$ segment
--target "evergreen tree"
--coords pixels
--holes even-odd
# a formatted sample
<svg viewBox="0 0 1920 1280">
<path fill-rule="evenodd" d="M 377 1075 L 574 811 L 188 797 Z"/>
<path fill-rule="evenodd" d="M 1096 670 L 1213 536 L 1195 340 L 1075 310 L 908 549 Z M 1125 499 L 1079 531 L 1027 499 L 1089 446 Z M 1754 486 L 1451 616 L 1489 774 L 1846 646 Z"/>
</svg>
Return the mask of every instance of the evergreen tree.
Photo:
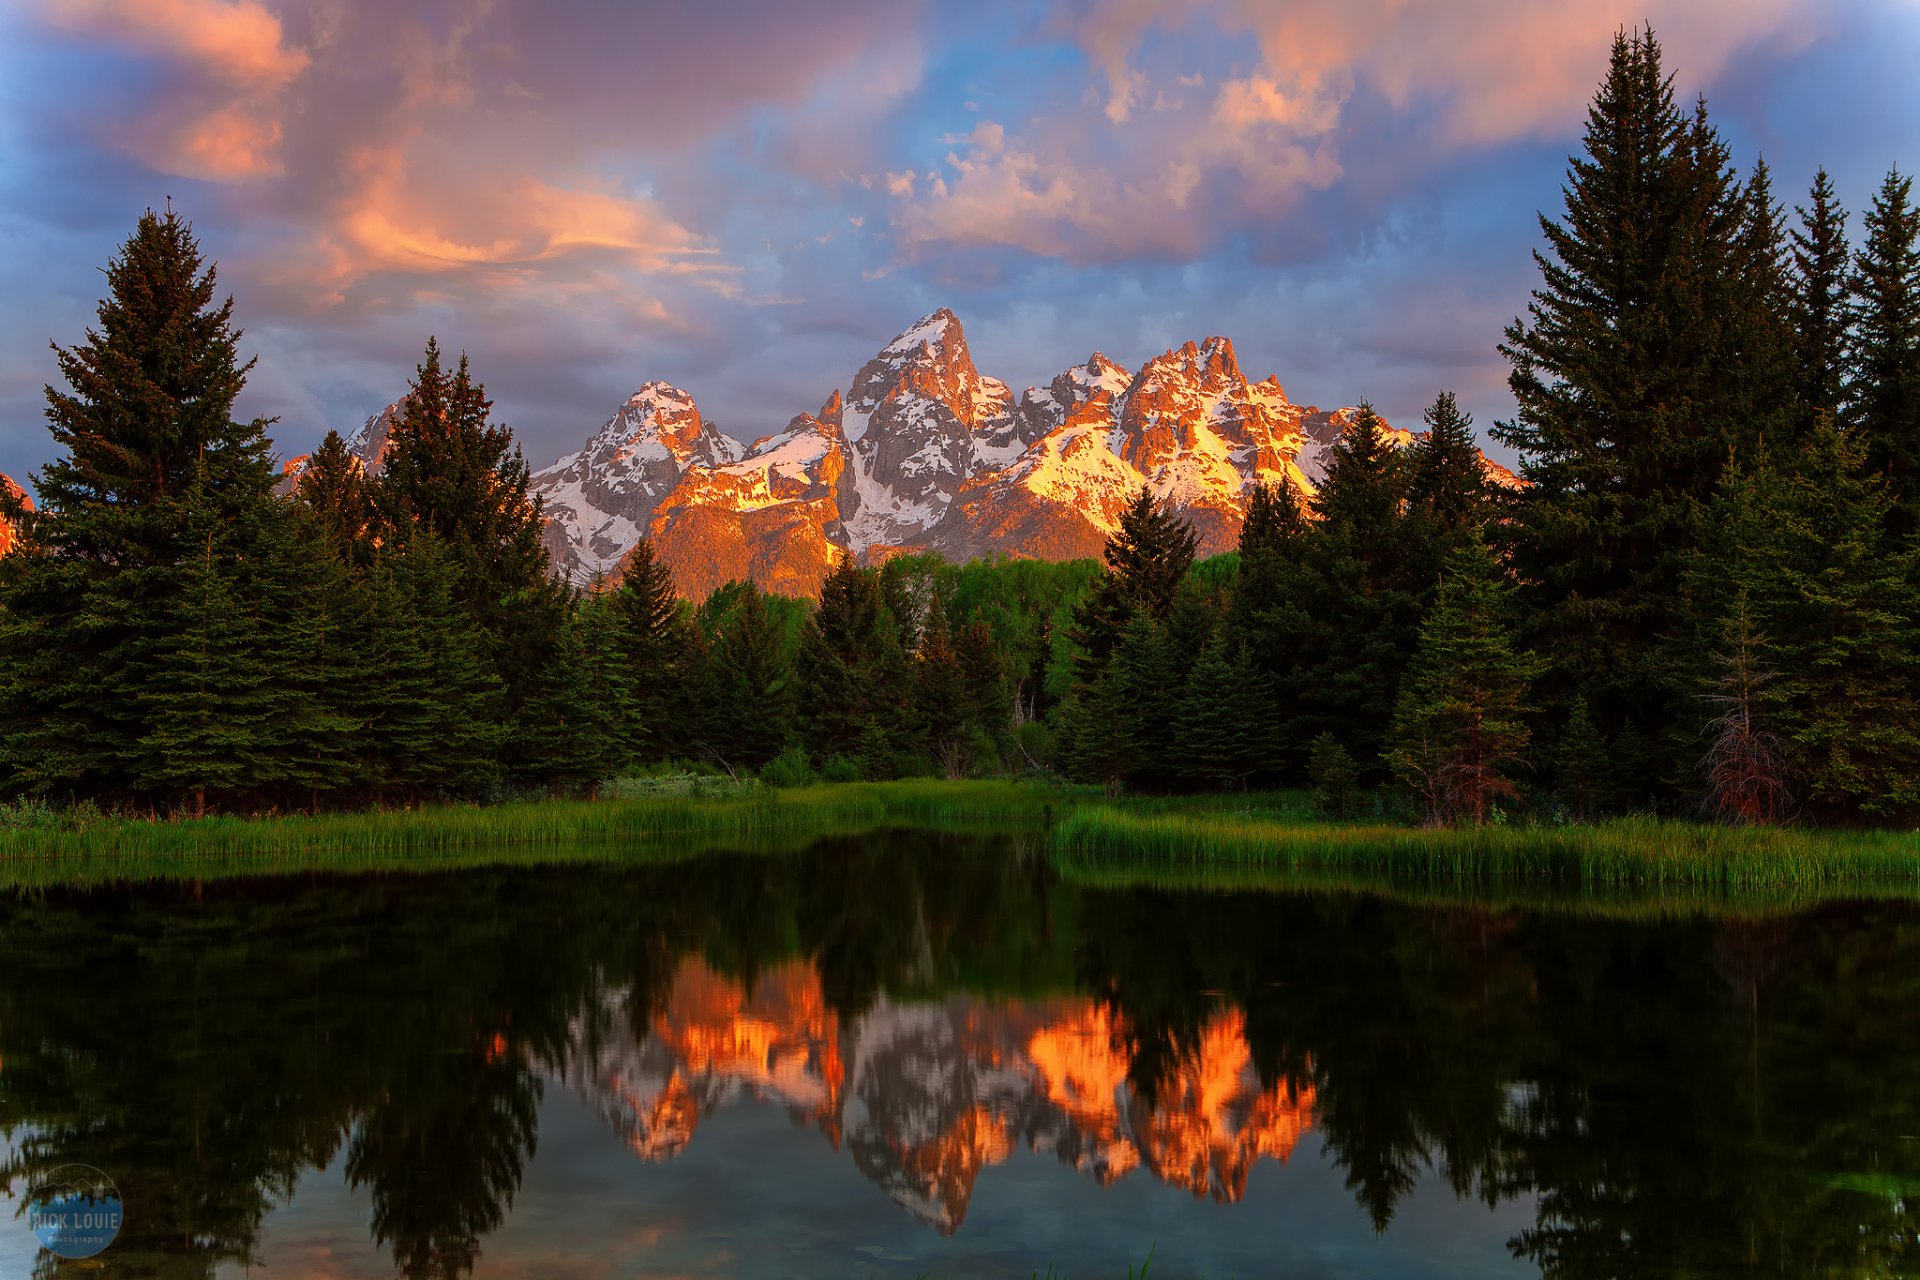
<svg viewBox="0 0 1920 1280">
<path fill-rule="evenodd" d="M 1110 666 L 1088 684 L 1075 685 L 1060 713 L 1060 754 L 1068 776 L 1080 782 L 1100 784 L 1107 799 L 1117 796 L 1135 760 L 1126 706 L 1127 695 L 1119 669 Z"/>
<path fill-rule="evenodd" d="M 1792 802 L 1779 736 L 1767 726 L 1766 687 L 1775 675 L 1762 656 L 1767 642 L 1753 628 L 1747 599 L 1743 595 L 1722 628 L 1723 645 L 1714 655 L 1716 673 L 1704 700 L 1715 713 L 1703 730 L 1710 743 L 1700 765 L 1706 781 L 1705 809 L 1710 816 L 1741 823 L 1769 823 L 1785 817 Z"/>
<path fill-rule="evenodd" d="M 1895 503 L 1895 532 L 1908 533 L 1920 527 L 1920 211 L 1911 200 L 1912 179 L 1895 171 L 1888 173 L 1865 219 L 1866 242 L 1855 258 L 1848 421 L 1865 445 L 1867 467 L 1888 480 Z"/>
<path fill-rule="evenodd" d="M 804 633 L 798 659 L 799 677 L 812 699 L 806 730 L 809 745 L 816 758 L 863 753 L 874 768 L 897 753 L 905 726 L 905 714 L 911 686 L 894 619 L 884 603 L 879 574 L 844 560 L 823 580 L 819 604 Z"/>
<path fill-rule="evenodd" d="M 360 459 L 351 454 L 337 431 L 329 431 L 316 451 L 310 457 L 294 489 L 296 499 L 314 514 L 337 556 L 349 564 L 363 565 L 370 550 L 369 527 L 374 519 L 372 492 Z"/>
<path fill-rule="evenodd" d="M 1689 587 L 1702 603 L 1704 634 L 1694 664 L 1696 684 L 1718 688 L 1727 680 L 1728 629 L 1745 627 L 1753 663 L 1771 674 L 1752 694 L 1758 728 L 1778 737 L 1789 773 L 1785 783 L 1817 817 L 1841 820 L 1903 818 L 1920 811 L 1920 565 L 1911 546 L 1886 533 L 1894 502 L 1884 478 L 1862 472 L 1864 446 L 1854 435 L 1822 422 L 1784 466 L 1767 465 L 1727 481 L 1713 509 L 1716 538 L 1697 562 Z"/>
<path fill-rule="evenodd" d="M 740 767 L 759 769 L 779 754 L 796 735 L 797 680 L 793 661 L 782 626 L 764 594 L 750 582 L 743 583 L 714 643 L 711 664 L 714 685 L 710 715 L 711 739 L 720 757 Z"/>
<path fill-rule="evenodd" d="M 264 560 L 253 577 L 259 639 L 254 658 L 265 670 L 272 711 L 258 734 L 257 752 L 270 765 L 261 776 L 291 803 L 318 809 L 322 798 L 348 793 L 369 781 L 352 690 L 365 678 L 365 654 L 353 629 L 365 608 L 364 583 L 339 557 L 342 552 L 325 520 L 298 502 L 279 504 L 270 525 Z"/>
<path fill-rule="evenodd" d="M 617 585 L 609 601 L 634 690 L 637 751 L 642 760 L 660 761 L 689 751 L 696 732 L 688 695 L 696 683 L 691 628 L 678 601 L 670 569 L 658 561 L 650 541 L 641 538 L 620 564 Z"/>
<path fill-rule="evenodd" d="M 1277 708 L 1275 745 L 1292 756 L 1294 770 L 1302 765 L 1298 746 L 1330 731 L 1358 762 L 1379 761 L 1406 657 L 1411 653 L 1436 573 L 1432 546 L 1412 533 L 1406 510 L 1408 467 L 1370 407 L 1363 407 L 1330 450 L 1326 475 L 1310 506 L 1319 519 L 1303 544 L 1301 569 L 1289 601 L 1273 615 L 1259 642 L 1287 659 L 1275 685 Z"/>
<path fill-rule="evenodd" d="M 574 627 L 578 652 L 579 685 L 588 725 L 589 782 L 595 783 L 619 777 L 632 767 L 638 755 L 645 727 L 639 711 L 635 675 L 629 663 L 624 631 L 612 605 L 613 590 L 597 579 L 575 610 Z"/>
<path fill-rule="evenodd" d="M 132 767 L 135 783 L 145 792 L 183 805 L 189 817 L 208 813 L 210 793 L 216 806 L 275 779 L 261 752 L 263 733 L 275 712 L 269 674 L 254 659 L 259 633 L 258 618 L 239 598 L 233 574 L 223 551 L 216 551 L 216 535 L 210 518 L 198 510 L 197 492 L 187 498 L 189 518 L 204 540 L 199 553 L 186 556 L 177 575 L 153 671 L 138 693 L 147 729 Z"/>
<path fill-rule="evenodd" d="M 1555 745 L 1551 758 L 1558 798 L 1579 822 L 1593 821 L 1608 808 L 1613 793 L 1610 765 L 1606 744 L 1600 736 L 1585 697 L 1576 697 L 1571 704 L 1558 741 Z"/>
<path fill-rule="evenodd" d="M 149 796 L 141 775 L 164 663 L 180 641 L 169 629 L 186 621 L 173 599 L 198 547 L 193 528 L 217 528 L 226 565 L 254 562 L 272 506 L 272 468 L 264 421 L 235 422 L 231 411 L 252 364 L 239 361 L 231 300 L 216 304 L 215 270 L 204 263 L 189 225 L 175 213 L 148 211 L 107 270 L 108 294 L 83 345 L 54 350 L 67 389 L 47 388 L 49 429 L 62 454 L 39 472 L 32 554 L 13 557 L 0 580 L 0 615 L 7 617 L 8 643 L 0 659 L 0 775 L 40 794 L 121 802 Z M 245 598 L 251 587 L 234 579 L 232 589 Z"/>
<path fill-rule="evenodd" d="M 1441 392 L 1424 415 L 1428 431 L 1413 445 L 1409 462 L 1408 501 L 1411 512 L 1420 517 L 1433 533 L 1444 540 L 1468 531 L 1476 538 L 1488 515 L 1489 495 L 1486 477 L 1472 433 L 1472 418 L 1460 410 L 1453 392 Z"/>
<path fill-rule="evenodd" d="M 977 621 L 959 631 L 953 642 L 966 689 L 969 717 L 982 763 L 993 764 L 1003 757 L 1014 726 L 1015 706 L 1013 692 L 1006 679 L 1000 653 L 986 624 Z"/>
<path fill-rule="evenodd" d="M 454 599 L 474 621 L 481 663 L 500 688 L 496 740 L 505 748 L 502 761 L 509 781 L 522 787 L 542 784 L 555 767 L 544 746 L 554 742 L 541 722 L 557 687 L 546 667 L 549 657 L 562 649 L 569 616 L 566 588 L 549 578 L 539 502 L 530 495 L 530 473 L 509 429 L 491 420 L 492 404 L 463 354 L 452 373 L 443 368 L 437 341 L 431 340 L 393 423 L 381 473 L 372 490 L 382 536 L 403 544 L 429 536 L 452 571 Z"/>
<path fill-rule="evenodd" d="M 1677 790 L 1692 695 L 1675 641 L 1691 633 L 1681 584 L 1702 530 L 1702 514 L 1726 462 L 1748 437 L 1754 412 L 1753 389 L 1776 375 L 1756 334 L 1770 301 L 1744 280 L 1774 219 L 1763 188 L 1742 190 L 1733 180 L 1726 150 L 1699 107 L 1688 120 L 1676 109 L 1656 38 L 1648 31 L 1617 36 L 1606 77 L 1589 111 L 1583 154 L 1570 160 L 1563 221 L 1540 218 L 1548 249 L 1535 255 L 1542 279 L 1525 319 L 1513 322 L 1503 344 L 1520 413 L 1493 433 L 1520 453 L 1527 488 L 1516 496 L 1511 534 L 1514 562 L 1537 596 L 1539 647 L 1556 662 L 1556 683 L 1586 695 L 1603 727 L 1647 726 L 1648 755 L 1629 764 L 1631 791 Z"/>
<path fill-rule="evenodd" d="M 1798 398 L 1809 427 L 1818 414 L 1838 414 L 1845 396 L 1849 340 L 1850 252 L 1846 237 L 1847 212 L 1836 199 L 1830 177 L 1822 167 L 1810 190 L 1811 208 L 1795 206 L 1800 226 L 1791 233 L 1790 309 L 1798 370 Z"/>
<path fill-rule="evenodd" d="M 971 753 L 979 727 L 966 671 L 953 644 L 946 619 L 944 604 L 936 598 L 927 610 L 921 641 L 913 663 L 913 714 L 917 737 L 946 778 L 967 777 Z"/>
<path fill-rule="evenodd" d="M 1512 776 L 1529 746 L 1526 695 L 1538 666 L 1516 650 L 1509 636 L 1510 590 L 1485 548 L 1473 545 L 1451 554 L 1435 606 L 1421 627 L 1419 644 L 1395 709 L 1387 759 L 1398 779 L 1421 799 L 1429 824 L 1485 823 L 1496 801 L 1520 794 Z"/>
<path fill-rule="evenodd" d="M 1770 441 L 1790 441 L 1803 431 L 1807 420 L 1799 402 L 1801 379 L 1787 233 L 1782 208 L 1773 197 L 1770 171 L 1763 158 L 1757 160 L 1745 188 L 1739 193 L 1739 212 L 1726 279 L 1724 362 L 1739 374 L 1739 386 L 1722 389 L 1730 396 L 1723 410 L 1730 418 L 1725 435 L 1734 464 L 1744 465 Z"/>
<path fill-rule="evenodd" d="M 1085 600 L 1075 609 L 1072 640 L 1077 649 L 1075 662 L 1076 678 L 1087 683 L 1103 669 L 1136 613 L 1157 621 L 1166 617 L 1172 608 L 1177 590 L 1193 563 L 1198 537 L 1190 523 L 1155 503 L 1150 490 L 1144 485 L 1106 541 L 1104 552 L 1106 569 Z"/>
<path fill-rule="evenodd" d="M 1187 782 L 1204 789 L 1240 789 L 1262 764 L 1262 710 L 1266 702 L 1258 694 L 1259 677 L 1243 648 L 1235 647 L 1229 657 L 1229 637 L 1225 627 L 1205 645 L 1187 677 L 1176 715 L 1175 738 L 1180 766 Z"/>
<path fill-rule="evenodd" d="M 1316 804 L 1327 814 L 1343 819 L 1349 816 L 1358 794 L 1360 778 L 1358 766 L 1346 749 L 1331 732 L 1323 732 L 1310 743 L 1308 774 L 1313 786 Z"/>
</svg>

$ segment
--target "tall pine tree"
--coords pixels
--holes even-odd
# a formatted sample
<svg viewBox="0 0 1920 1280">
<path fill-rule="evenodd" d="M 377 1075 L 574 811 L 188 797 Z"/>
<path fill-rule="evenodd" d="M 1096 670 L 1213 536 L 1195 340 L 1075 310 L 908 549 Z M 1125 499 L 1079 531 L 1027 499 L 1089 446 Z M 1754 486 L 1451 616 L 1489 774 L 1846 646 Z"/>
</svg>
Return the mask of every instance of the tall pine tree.
<svg viewBox="0 0 1920 1280">
<path fill-rule="evenodd" d="M 225 573 L 257 562 L 271 515 L 273 474 L 264 420 L 235 421 L 231 410 L 253 364 L 240 361 L 231 300 L 216 301 L 216 270 L 205 263 L 188 224 L 171 210 L 147 212 L 107 270 L 108 293 L 83 344 L 54 350 L 66 388 L 47 388 L 47 421 L 61 453 L 34 480 L 39 500 L 32 554 L 15 558 L 0 579 L 0 612 L 10 620 L 0 668 L 0 775 L 43 795 L 133 803 L 159 798 L 144 767 L 159 683 L 187 618 L 175 598 L 195 580 L 204 546 L 194 529 L 218 528 Z M 244 599 L 252 587 L 235 576 L 233 589 Z"/>
<path fill-rule="evenodd" d="M 1867 467 L 1888 480 L 1895 505 L 1893 517 L 1895 531 L 1909 534 L 1920 528 L 1920 210 L 1912 202 L 1912 179 L 1895 171 L 1888 173 L 1865 219 L 1866 241 L 1855 259 L 1853 322 L 1847 421 L 1865 444 Z"/>
</svg>

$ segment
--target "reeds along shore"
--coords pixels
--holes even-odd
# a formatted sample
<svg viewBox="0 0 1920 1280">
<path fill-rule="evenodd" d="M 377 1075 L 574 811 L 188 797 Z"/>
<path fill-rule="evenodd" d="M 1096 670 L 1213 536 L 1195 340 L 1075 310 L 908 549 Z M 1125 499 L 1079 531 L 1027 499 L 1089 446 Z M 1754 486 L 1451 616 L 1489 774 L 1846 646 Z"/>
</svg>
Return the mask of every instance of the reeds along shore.
<svg viewBox="0 0 1920 1280">
<path fill-rule="evenodd" d="M 1297 794 L 1105 801 L 1090 793 L 1022 783 L 916 781 L 774 789 L 703 783 L 634 798 L 266 818 L 158 822 L 51 815 L 35 823 L 0 815 L 0 886 L 45 887 L 143 879 L 450 869 L 465 866 L 681 859 L 715 848 L 792 852 L 822 838 L 904 828 L 964 833 L 1023 833 L 1040 841 L 1064 873 L 1091 882 L 1211 888 L 1433 888 L 1480 897 L 1518 892 L 1529 899 L 1602 890 L 1673 895 L 1704 905 L 1715 894 L 1794 904 L 1841 896 L 1920 896 L 1920 833 L 1739 827 L 1631 818 L 1589 826 L 1518 826 L 1439 830 L 1313 820 Z"/>
</svg>

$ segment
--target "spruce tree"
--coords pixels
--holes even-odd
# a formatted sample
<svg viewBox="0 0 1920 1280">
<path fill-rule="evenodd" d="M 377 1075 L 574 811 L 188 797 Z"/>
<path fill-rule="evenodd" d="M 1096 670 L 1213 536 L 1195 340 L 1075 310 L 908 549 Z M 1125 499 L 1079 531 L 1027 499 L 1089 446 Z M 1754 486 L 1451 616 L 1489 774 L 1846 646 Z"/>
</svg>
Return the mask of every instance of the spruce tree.
<svg viewBox="0 0 1920 1280">
<path fill-rule="evenodd" d="M 1586 698 L 1577 696 L 1573 700 L 1550 757 L 1557 797 L 1575 819 L 1582 822 L 1592 821 L 1608 809 L 1613 795 L 1611 768 L 1607 747 L 1594 722 Z"/>
<path fill-rule="evenodd" d="M 908 662 L 900 646 L 896 624 L 883 599 L 879 573 L 844 560 L 823 579 L 819 603 L 804 632 L 798 659 L 800 681 L 811 699 L 806 728 L 808 744 L 816 758 L 863 753 L 876 768 L 896 754 L 906 725 L 906 710 L 911 691 Z"/>
<path fill-rule="evenodd" d="M 1728 629 L 1745 625 L 1756 664 L 1771 674 L 1756 694 L 1759 728 L 1778 737 L 1789 773 L 1784 783 L 1815 817 L 1845 821 L 1903 819 L 1920 811 L 1920 568 L 1911 544 L 1886 532 L 1894 501 L 1884 478 L 1863 472 L 1864 444 L 1823 421 L 1786 463 L 1728 479 L 1714 507 L 1716 538 L 1699 559 L 1688 585 L 1702 603 L 1704 633 L 1694 665 L 1696 687 L 1715 690 L 1725 683 Z"/>
<path fill-rule="evenodd" d="M 1224 628 L 1206 643 L 1187 677 L 1176 713 L 1174 740 L 1181 772 L 1189 783 L 1200 789 L 1241 789 L 1261 764 L 1261 706 L 1255 689 L 1259 679 L 1243 649 L 1234 646 Z"/>
<path fill-rule="evenodd" d="M 712 690 L 710 738 L 721 757 L 737 767 L 758 769 L 774 758 L 794 739 L 797 729 L 797 682 L 793 659 L 780 621 L 770 606 L 769 598 L 750 582 L 744 582 L 713 643 L 711 659 Z"/>
<path fill-rule="evenodd" d="M 969 717 L 983 763 L 994 764 L 1006 754 L 1013 730 L 1015 711 L 1014 694 L 1006 679 L 1004 665 L 990 630 L 984 622 L 977 621 L 959 631 L 953 642 L 967 692 Z"/>
<path fill-rule="evenodd" d="M 1836 415 L 1844 402 L 1849 350 L 1850 251 L 1846 237 L 1847 212 L 1836 199 L 1830 176 L 1823 168 L 1818 171 L 1810 192 L 1811 208 L 1795 206 L 1800 226 L 1791 233 L 1790 309 L 1798 371 L 1798 397 L 1807 427 L 1821 414 Z"/>
<path fill-rule="evenodd" d="M 1264 640 L 1288 661 L 1275 683 L 1280 741 L 1291 753 L 1293 770 L 1305 764 L 1299 749 L 1323 732 L 1332 732 L 1364 770 L 1379 760 L 1402 673 L 1415 644 L 1421 615 L 1432 592 L 1437 567 L 1430 544 L 1413 535 L 1406 509 L 1408 467 L 1370 407 L 1364 406 L 1330 449 L 1326 476 L 1310 507 L 1319 518 L 1303 544 L 1303 569 L 1292 597 L 1274 617 Z"/>
<path fill-rule="evenodd" d="M 309 459 L 294 489 L 294 497 L 313 514 L 338 557 L 348 564 L 363 565 L 371 548 L 370 527 L 374 519 L 372 492 L 360 459 L 351 454 L 337 431 L 329 431 Z"/>
<path fill-rule="evenodd" d="M 1107 540 L 1104 549 L 1105 571 L 1075 612 L 1072 640 L 1077 650 L 1075 661 L 1076 678 L 1086 683 L 1103 669 L 1136 613 L 1154 620 L 1164 619 L 1173 607 L 1176 591 L 1193 563 L 1198 537 L 1191 524 L 1155 502 L 1150 489 L 1143 486 Z"/>
<path fill-rule="evenodd" d="M 339 557 L 344 553 L 324 519 L 298 502 L 278 503 L 260 568 L 252 575 L 254 599 L 259 615 L 259 644 L 254 656 L 267 673 L 272 712 L 260 732 L 257 750 L 272 765 L 265 775 L 288 804 L 317 809 L 324 799 L 349 794 L 368 780 L 363 744 L 359 741 L 354 689 L 365 677 L 365 652 L 356 629 L 366 606 L 364 578 Z"/>
<path fill-rule="evenodd" d="M 1472 417 L 1460 410 L 1453 392 L 1441 392 L 1425 413 L 1426 433 L 1413 444 L 1409 465 L 1407 498 L 1411 512 L 1420 517 L 1435 535 L 1447 540 L 1465 531 L 1477 537 L 1488 516 L 1489 496 L 1488 483 L 1472 433 Z"/>
<path fill-rule="evenodd" d="M 634 689 L 634 712 L 637 719 L 636 748 L 641 760 L 657 762 L 687 752 L 696 732 L 688 696 L 697 680 L 689 661 L 693 651 L 691 628 L 678 599 L 670 569 L 658 561 L 650 541 L 641 538 L 623 559 L 609 603 Z"/>
<path fill-rule="evenodd" d="M 936 597 L 927 610 L 921 641 L 913 663 L 912 712 L 917 740 L 931 756 L 936 767 L 948 778 L 962 778 L 968 775 L 971 753 L 978 730 L 972 693 L 968 686 L 967 673 L 952 642 L 943 602 Z"/>
<path fill-rule="evenodd" d="M 153 669 L 137 694 L 146 728 L 137 759 L 129 762 L 136 786 L 189 816 L 205 816 L 211 799 L 216 808 L 276 779 L 262 752 L 263 734 L 275 711 L 269 673 L 254 659 L 261 628 L 253 608 L 242 601 L 224 548 L 217 548 L 212 515 L 199 509 L 197 490 L 186 497 L 188 519 L 203 540 L 198 553 L 184 556 L 175 577 Z"/>
<path fill-rule="evenodd" d="M 1678 112 L 1656 38 L 1647 30 L 1616 37 L 1608 71 L 1589 112 L 1582 155 L 1571 158 L 1562 220 L 1540 217 L 1547 251 L 1534 254 L 1541 278 L 1525 318 L 1509 326 L 1503 346 L 1519 416 L 1493 433 L 1520 453 L 1527 488 L 1516 496 L 1509 536 L 1514 561 L 1536 598 L 1538 647 L 1555 659 L 1555 683 L 1584 695 L 1617 744 L 1638 737 L 1650 750 L 1630 764 L 1629 791 L 1673 796 L 1690 763 L 1680 757 L 1693 695 L 1675 642 L 1691 633 L 1690 609 L 1681 589 L 1719 473 L 1751 431 L 1754 388 L 1775 375 L 1756 336 L 1770 302 L 1742 274 L 1755 268 L 1773 213 L 1748 210 L 1768 197 L 1734 182 L 1726 149 L 1699 106 L 1689 119 Z M 1631 722 L 1646 732 L 1620 733 Z"/>
<path fill-rule="evenodd" d="M 1429 825 L 1484 824 L 1498 800 L 1520 794 L 1514 775 L 1522 764 L 1530 741 L 1526 697 L 1538 665 L 1515 649 L 1507 627 L 1512 612 L 1511 589 L 1484 548 L 1477 545 L 1456 550 L 1447 560 L 1444 579 L 1433 609 L 1421 627 L 1419 643 L 1395 709 L 1386 757 L 1398 780 L 1421 800 Z"/>
<path fill-rule="evenodd" d="M 530 494 L 530 473 L 509 429 L 492 421 L 492 404 L 463 354 L 451 373 L 444 368 L 436 339 L 431 340 L 392 425 L 382 471 L 372 490 L 382 537 L 404 544 L 430 537 L 452 573 L 453 597 L 475 623 L 480 662 L 500 689 L 494 738 L 505 749 L 501 763 L 514 786 L 539 786 L 553 765 L 539 744 L 549 740 L 538 720 L 554 686 L 543 665 L 562 644 L 569 617 L 565 588 L 549 577 L 539 501 Z"/>
<path fill-rule="evenodd" d="M 1315 802 L 1324 813 L 1344 820 L 1349 817 L 1359 792 L 1360 776 L 1358 767 L 1352 756 L 1331 732 L 1322 732 L 1310 744 L 1307 771 L 1314 790 Z"/>
<path fill-rule="evenodd" d="M 1855 257 L 1853 321 L 1847 422 L 1865 444 L 1867 467 L 1888 481 L 1895 504 L 1894 528 L 1899 534 L 1920 530 L 1920 208 L 1912 203 L 1912 179 L 1894 170 L 1887 175 L 1865 219 L 1866 242 Z"/>
<path fill-rule="evenodd" d="M 216 277 L 183 218 L 148 211 L 107 270 L 108 293 L 82 345 L 54 350 L 66 389 L 47 388 L 48 429 L 62 453 L 38 474 L 33 554 L 14 557 L 0 580 L 0 614 L 8 617 L 9 642 L 0 658 L 0 775 L 45 795 L 124 802 L 155 798 L 143 771 L 166 650 L 179 639 L 169 628 L 184 621 L 173 600 L 199 549 L 193 528 L 218 528 L 225 561 L 235 570 L 256 560 L 271 508 L 273 477 L 265 420 L 234 421 L 231 410 L 253 364 L 240 362 L 231 300 L 216 302 Z"/>
</svg>

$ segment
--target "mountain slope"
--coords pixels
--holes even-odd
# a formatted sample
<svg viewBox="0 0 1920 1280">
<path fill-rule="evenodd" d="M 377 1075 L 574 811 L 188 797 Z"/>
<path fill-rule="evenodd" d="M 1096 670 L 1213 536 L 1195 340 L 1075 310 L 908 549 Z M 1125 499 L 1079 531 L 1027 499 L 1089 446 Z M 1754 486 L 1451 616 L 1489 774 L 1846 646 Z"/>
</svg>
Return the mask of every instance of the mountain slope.
<svg viewBox="0 0 1920 1280">
<path fill-rule="evenodd" d="M 16 483 L 4 473 L 0 473 L 0 492 L 11 498 L 24 504 L 25 511 L 33 510 L 32 498 Z M 0 557 L 8 554 L 15 546 L 17 539 L 15 527 L 4 516 L 0 514 Z"/>
<path fill-rule="evenodd" d="M 1356 411 L 1294 404 L 1275 377 L 1249 381 L 1226 337 L 1186 343 L 1130 371 L 1099 353 L 1015 399 L 1006 384 L 977 369 L 959 318 L 943 307 L 893 337 L 815 412 L 797 414 L 781 429 L 743 446 L 702 417 L 692 395 L 665 382 L 647 382 L 579 449 L 534 474 L 532 492 L 545 503 L 548 547 L 557 572 L 579 584 L 613 572 L 638 538 L 648 537 L 684 595 L 699 597 L 731 579 L 750 578 L 769 590 L 810 595 L 836 559 L 845 555 L 877 559 L 899 551 L 932 551 L 955 560 L 990 554 L 1049 559 L 1097 556 L 1123 509 L 1144 486 L 1195 524 L 1203 555 L 1234 547 L 1252 488 L 1285 477 L 1310 495 L 1324 474 L 1326 452 Z M 393 406 L 355 432 L 354 451 L 377 471 Z M 1507 470 L 1487 461 L 1493 481 L 1517 483 Z M 1416 437 L 1390 428 L 1389 436 L 1404 447 Z"/>
</svg>

